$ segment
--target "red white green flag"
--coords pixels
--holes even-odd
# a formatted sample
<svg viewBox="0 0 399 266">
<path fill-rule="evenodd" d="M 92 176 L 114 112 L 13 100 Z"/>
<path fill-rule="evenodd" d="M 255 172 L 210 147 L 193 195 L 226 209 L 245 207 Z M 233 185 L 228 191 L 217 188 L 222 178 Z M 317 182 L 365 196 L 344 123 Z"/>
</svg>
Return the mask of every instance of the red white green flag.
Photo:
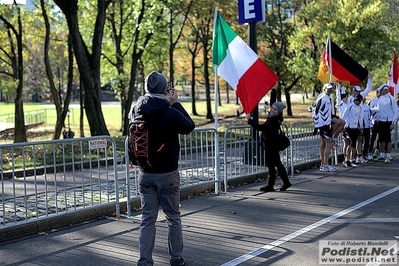
<svg viewBox="0 0 399 266">
<path fill-rule="evenodd" d="M 212 59 L 213 63 L 217 69 L 218 75 L 227 81 L 239 97 L 245 113 L 248 114 L 252 112 L 266 93 L 275 86 L 279 78 L 275 73 L 271 71 L 259 57 L 233 30 L 222 17 L 219 12 L 215 13 L 215 29 L 212 48 Z"/>
</svg>

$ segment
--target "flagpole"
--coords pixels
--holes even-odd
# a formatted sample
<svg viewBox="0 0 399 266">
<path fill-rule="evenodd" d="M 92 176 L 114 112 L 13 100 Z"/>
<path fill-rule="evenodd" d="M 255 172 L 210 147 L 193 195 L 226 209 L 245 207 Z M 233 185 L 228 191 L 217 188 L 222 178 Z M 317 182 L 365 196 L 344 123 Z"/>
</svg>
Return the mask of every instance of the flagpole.
<svg viewBox="0 0 399 266">
<path fill-rule="evenodd" d="M 215 80 L 214 85 L 215 90 L 214 94 L 215 100 L 215 128 L 217 132 L 218 130 L 218 67 L 220 66 L 216 65 L 215 70 Z M 213 36 L 215 37 L 216 32 L 217 14 L 218 10 L 218 6 L 215 7 L 214 19 L 213 32 Z M 215 39 L 214 37 L 213 39 Z"/>
<path fill-rule="evenodd" d="M 328 49 L 329 59 L 329 64 L 328 64 L 330 75 L 330 82 L 334 81 L 333 80 L 332 67 L 332 54 L 331 39 L 329 34 L 328 39 L 328 41 L 327 39 L 329 50 Z"/>
<path fill-rule="evenodd" d="M 215 94 L 214 92 L 215 102 L 215 132 L 216 130 L 215 139 L 215 194 L 219 196 L 221 188 L 220 169 L 220 160 L 219 143 L 218 122 L 218 98 L 219 100 L 218 91 L 218 65 L 216 65 L 215 68 L 215 79 L 214 86 Z M 215 9 L 214 17 L 213 34 L 213 40 L 215 40 L 216 29 L 217 19 L 218 10 L 218 6 L 216 6 Z M 227 188 L 225 188 L 225 191 L 227 191 Z M 227 182 L 225 182 L 226 186 Z"/>
<path fill-rule="evenodd" d="M 399 84 L 395 83 L 399 81 L 397 80 L 395 81 L 394 79 L 394 95 L 393 95 L 397 101 L 398 88 Z M 395 61 L 395 57 L 397 62 L 397 59 L 396 49 L 395 47 L 393 48 L 394 54 L 394 63 Z M 399 77 L 398 78 L 399 80 Z"/>
</svg>

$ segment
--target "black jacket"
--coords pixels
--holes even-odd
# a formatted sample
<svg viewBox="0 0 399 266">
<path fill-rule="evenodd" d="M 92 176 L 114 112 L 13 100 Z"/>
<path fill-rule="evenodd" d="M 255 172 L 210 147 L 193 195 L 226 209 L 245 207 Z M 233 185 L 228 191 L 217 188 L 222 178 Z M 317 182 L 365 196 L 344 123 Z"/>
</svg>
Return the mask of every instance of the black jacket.
<svg viewBox="0 0 399 266">
<path fill-rule="evenodd" d="M 248 120 L 248 124 L 252 126 L 255 129 L 262 132 L 262 141 L 264 141 L 265 146 L 269 149 L 277 149 L 276 145 L 277 135 L 279 134 L 280 126 L 283 120 L 283 117 L 281 112 L 280 114 L 273 116 L 268 116 L 266 122 L 262 124 L 257 124 L 254 120 L 250 119 Z"/>
<path fill-rule="evenodd" d="M 140 168 L 141 171 L 149 173 L 165 173 L 174 171 L 178 169 L 178 162 L 180 149 L 179 134 L 188 134 L 195 129 L 195 123 L 180 103 L 174 103 L 171 107 L 166 99 L 155 98 L 145 95 L 139 98 L 136 104 L 132 109 L 132 118 L 142 120 L 147 122 L 150 130 L 156 132 L 155 136 L 159 142 L 165 143 L 165 149 L 162 150 L 162 154 L 158 157 L 154 163 L 154 167 Z"/>
</svg>

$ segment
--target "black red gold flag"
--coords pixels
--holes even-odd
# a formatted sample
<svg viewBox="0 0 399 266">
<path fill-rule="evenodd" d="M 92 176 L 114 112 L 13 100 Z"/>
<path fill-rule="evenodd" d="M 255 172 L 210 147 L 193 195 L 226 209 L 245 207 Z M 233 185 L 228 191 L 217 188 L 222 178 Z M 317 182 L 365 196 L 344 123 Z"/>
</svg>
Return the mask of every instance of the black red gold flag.
<svg viewBox="0 0 399 266">
<path fill-rule="evenodd" d="M 328 40 L 326 46 L 323 51 L 319 68 L 318 75 L 319 80 L 325 83 L 331 82 L 331 76 L 333 84 L 338 81 L 352 86 L 358 85 L 366 79 L 368 75 L 368 70 L 364 68 L 357 62 L 351 57 L 347 54 L 336 44 L 332 40 Z M 331 70 L 332 75 L 329 74 Z"/>
</svg>

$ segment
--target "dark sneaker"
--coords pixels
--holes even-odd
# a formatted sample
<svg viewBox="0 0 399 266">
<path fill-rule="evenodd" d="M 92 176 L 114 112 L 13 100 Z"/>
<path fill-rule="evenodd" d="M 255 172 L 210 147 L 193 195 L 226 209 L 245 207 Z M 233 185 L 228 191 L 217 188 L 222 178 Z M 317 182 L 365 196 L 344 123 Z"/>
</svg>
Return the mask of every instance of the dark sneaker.
<svg viewBox="0 0 399 266">
<path fill-rule="evenodd" d="M 285 191 L 293 185 L 290 183 L 289 184 L 281 186 L 279 190 L 280 191 Z"/>
<path fill-rule="evenodd" d="M 345 166 L 343 167 L 352 167 L 352 165 L 350 161 L 343 161 L 343 163 L 341 163 Z"/>
<path fill-rule="evenodd" d="M 385 160 L 385 158 L 380 156 L 380 157 L 377 158 L 377 161 L 384 162 Z"/>
<path fill-rule="evenodd" d="M 356 167 L 359 166 L 359 163 L 358 163 L 354 160 L 350 162 L 352 166 Z"/>
<path fill-rule="evenodd" d="M 173 266 L 184 266 L 186 265 L 185 262 L 184 258 L 181 257 L 179 261 L 177 263 L 174 259 L 173 262 L 171 259 L 170 261 L 170 265 Z"/>
<path fill-rule="evenodd" d="M 272 192 L 276 190 L 274 188 L 267 185 L 265 186 L 260 188 L 259 190 L 263 192 Z"/>
</svg>

